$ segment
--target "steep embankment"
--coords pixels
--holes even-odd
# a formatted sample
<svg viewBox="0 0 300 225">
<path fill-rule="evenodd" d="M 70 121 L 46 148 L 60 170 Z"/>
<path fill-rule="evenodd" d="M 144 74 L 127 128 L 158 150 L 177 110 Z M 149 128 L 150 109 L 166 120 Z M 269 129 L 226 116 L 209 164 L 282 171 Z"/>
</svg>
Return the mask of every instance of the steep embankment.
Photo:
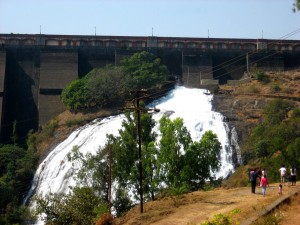
<svg viewBox="0 0 300 225">
<path fill-rule="evenodd" d="M 220 90 L 214 97 L 214 109 L 226 116 L 227 121 L 231 127 L 235 127 L 237 131 L 239 140 L 239 145 L 241 146 L 242 154 L 243 156 L 243 150 L 242 146 L 249 136 L 254 127 L 261 122 L 262 111 L 267 104 L 272 100 L 276 98 L 280 98 L 294 101 L 300 108 L 300 70 L 294 70 L 296 71 L 280 72 L 272 72 L 266 73 L 270 81 L 266 83 L 251 79 L 233 86 L 225 85 L 220 86 Z"/>
</svg>

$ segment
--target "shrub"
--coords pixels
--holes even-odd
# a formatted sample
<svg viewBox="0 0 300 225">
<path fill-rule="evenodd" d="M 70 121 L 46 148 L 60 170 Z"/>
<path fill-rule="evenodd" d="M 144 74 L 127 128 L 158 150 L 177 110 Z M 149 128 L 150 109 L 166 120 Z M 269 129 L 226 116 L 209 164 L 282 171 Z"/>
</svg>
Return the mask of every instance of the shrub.
<svg viewBox="0 0 300 225">
<path fill-rule="evenodd" d="M 67 127 L 71 127 L 75 125 L 79 125 L 80 126 L 84 124 L 85 122 L 86 121 L 82 118 L 78 118 L 76 119 L 71 119 L 66 121 L 65 124 Z"/>
<path fill-rule="evenodd" d="M 278 85 L 280 84 L 274 83 L 271 88 L 272 88 L 273 93 L 274 92 L 277 92 L 281 90 L 280 86 Z"/>
<path fill-rule="evenodd" d="M 43 130 L 46 137 L 53 137 L 55 129 L 58 127 L 58 121 L 55 119 L 51 119 L 51 120 L 48 124 L 43 127 Z"/>
<path fill-rule="evenodd" d="M 260 93 L 260 89 L 254 85 L 250 85 L 252 86 L 247 87 L 246 92 L 256 94 Z"/>
<path fill-rule="evenodd" d="M 210 221 L 206 221 L 200 225 L 231 225 L 233 224 L 232 219 L 230 216 L 226 215 L 219 213 L 221 214 L 218 214 L 214 215 L 213 219 Z"/>
<path fill-rule="evenodd" d="M 96 225 L 109 225 L 113 224 L 113 218 L 111 214 L 109 213 L 106 213 L 102 214 L 100 218 L 96 221 Z"/>
<path fill-rule="evenodd" d="M 270 80 L 269 76 L 264 73 L 266 72 L 261 71 L 257 71 L 254 75 L 254 79 L 255 79 L 261 82 L 265 83 L 269 83 L 270 81 Z"/>
</svg>

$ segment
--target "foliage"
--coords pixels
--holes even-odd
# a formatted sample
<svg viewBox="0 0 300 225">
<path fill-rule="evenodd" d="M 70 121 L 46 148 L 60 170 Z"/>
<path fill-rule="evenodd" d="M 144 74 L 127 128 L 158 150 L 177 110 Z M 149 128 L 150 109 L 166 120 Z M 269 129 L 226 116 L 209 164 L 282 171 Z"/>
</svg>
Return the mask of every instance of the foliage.
<svg viewBox="0 0 300 225">
<path fill-rule="evenodd" d="M 11 224 L 21 222 L 26 216 L 27 218 L 26 208 L 20 206 L 23 198 L 28 189 L 30 183 L 32 179 L 35 167 L 35 158 L 31 147 L 27 151 L 22 148 L 15 145 L 5 145 L 0 148 L 0 213 L 0 220 L 5 224 Z"/>
<path fill-rule="evenodd" d="M 180 203 L 180 200 L 183 194 L 189 192 L 189 191 L 186 185 L 184 184 L 183 186 L 179 187 L 173 186 L 175 187 L 170 187 L 170 191 L 171 197 L 172 198 L 174 202 L 174 206 L 177 207 L 179 207 Z"/>
<path fill-rule="evenodd" d="M 270 156 L 272 150 L 267 149 L 269 148 L 269 144 L 266 140 L 262 140 L 260 141 L 255 144 L 255 148 L 256 156 L 260 158 L 266 157 Z"/>
<path fill-rule="evenodd" d="M 124 74 L 120 67 L 106 66 L 107 67 L 93 69 L 87 76 L 87 81 L 86 85 L 88 96 L 89 105 L 106 106 L 112 106 L 117 105 L 124 102 L 125 99 L 129 96 L 132 85 L 131 77 Z"/>
<path fill-rule="evenodd" d="M 61 194 L 54 194 L 50 193 L 44 197 L 40 196 L 36 197 L 37 209 L 37 213 L 46 215 L 42 218 L 46 224 L 59 225 L 67 224 L 88 225 L 94 224 L 95 219 L 96 220 L 98 213 L 101 209 L 98 197 L 91 188 L 85 187 L 75 187 L 72 192 L 67 195 Z"/>
<path fill-rule="evenodd" d="M 121 185 L 126 186 L 130 186 L 131 189 L 138 190 L 139 188 L 139 155 L 137 141 L 138 134 L 137 133 L 137 113 L 125 113 L 126 119 L 122 123 L 123 129 L 118 130 L 120 135 L 117 139 L 118 145 L 115 149 L 114 155 L 115 165 L 114 173 L 117 180 Z M 155 188 L 155 184 L 153 176 L 153 168 L 155 161 L 152 154 L 156 151 L 154 147 L 151 143 L 155 141 L 156 135 L 153 131 L 153 127 L 155 126 L 155 122 L 152 118 L 151 114 L 145 113 L 142 112 L 140 117 L 141 121 L 141 147 L 142 151 L 143 175 L 144 180 L 143 185 L 143 189 L 145 190 L 145 194 L 153 197 L 154 192 Z M 134 196 L 138 199 L 138 195 Z M 140 107 L 144 107 L 141 104 Z M 134 192 L 137 193 L 138 191 Z"/>
<path fill-rule="evenodd" d="M 265 72 L 261 71 L 256 71 L 254 75 L 254 79 L 255 79 L 264 83 L 268 83 L 270 82 L 270 78 L 269 77 Z"/>
<path fill-rule="evenodd" d="M 71 154 L 68 154 L 68 161 L 77 161 L 81 164 L 80 170 L 76 174 L 76 178 L 78 186 L 82 185 L 90 187 L 94 190 L 98 197 L 100 199 L 105 202 L 108 202 L 109 172 L 109 163 L 110 163 L 108 154 L 110 149 L 110 145 L 106 145 L 103 149 L 99 149 L 95 155 L 89 154 L 85 156 L 80 153 L 78 147 L 76 146 L 73 147 Z"/>
<path fill-rule="evenodd" d="M 203 223 L 200 224 L 203 225 L 231 225 L 233 224 L 232 219 L 229 215 L 221 214 L 222 213 L 214 215 L 213 219 L 210 221 L 206 221 Z"/>
<path fill-rule="evenodd" d="M 298 150 L 300 146 L 300 117 L 299 108 L 295 108 L 294 104 L 290 101 L 279 99 L 275 99 L 266 106 L 263 111 L 263 121 L 252 132 L 250 140 L 251 146 L 257 157 L 264 163 L 261 165 L 267 169 L 269 181 L 278 181 L 278 168 L 283 164 L 289 167 L 295 165 L 297 170 L 299 168 L 300 156 Z"/>
<path fill-rule="evenodd" d="M 158 155 L 158 172 L 162 180 L 169 186 L 179 187 L 185 184 L 191 190 L 196 190 L 203 187 L 205 180 L 211 178 L 211 171 L 215 171 L 219 169 L 220 164 L 218 157 L 221 149 L 221 145 L 217 138 L 217 136 L 210 131 L 205 132 L 200 141 L 193 142 L 187 129 L 183 124 L 183 119 L 178 118 L 173 121 L 166 117 L 162 117 L 160 121 L 160 132 L 162 134 L 159 147 L 160 151 Z"/>
<path fill-rule="evenodd" d="M 116 215 L 119 216 L 120 216 L 125 212 L 129 210 L 132 206 L 133 205 L 129 195 L 126 189 L 120 186 L 120 187 L 117 188 L 116 192 L 116 196 L 114 200 L 113 199 L 113 204 L 116 211 Z"/>
<path fill-rule="evenodd" d="M 61 100 L 64 105 L 69 109 L 72 110 L 77 110 L 83 108 L 85 108 L 89 106 L 89 96 L 87 92 L 87 86 L 86 88 L 87 83 L 87 79 L 85 78 L 80 78 L 82 79 L 77 79 L 69 83 L 63 90 L 61 96 Z"/>
<path fill-rule="evenodd" d="M 137 89 L 146 88 L 152 88 L 160 84 L 166 80 L 168 72 L 167 67 L 161 63 L 161 60 L 154 55 L 148 52 L 143 51 L 135 54 L 129 58 L 124 59 L 122 62 L 122 66 L 123 70 L 127 76 L 131 76 L 133 80 L 133 88 L 139 88 Z"/>
<path fill-rule="evenodd" d="M 294 107 L 293 103 L 287 100 L 280 99 L 276 99 L 272 101 L 264 108 L 263 113 L 263 114 L 265 121 L 265 123 L 267 123 L 271 125 L 275 125 L 280 123 L 285 119 L 288 117 L 288 113 L 291 109 L 295 108 Z"/>
<path fill-rule="evenodd" d="M 58 126 L 58 121 L 55 119 L 51 119 L 50 122 L 43 127 L 43 132 L 46 138 L 49 137 L 53 137 L 55 130 Z"/>
<path fill-rule="evenodd" d="M 158 171 L 162 180 L 169 186 L 182 186 L 183 180 L 178 177 L 183 169 L 184 165 L 184 154 L 187 150 L 192 140 L 187 128 L 183 126 L 183 121 L 180 117 L 172 121 L 164 115 L 160 120 L 160 129 L 161 137 L 159 146 L 160 152 L 158 156 Z"/>
<path fill-rule="evenodd" d="M 272 91 L 277 92 L 281 90 L 280 85 L 276 83 L 272 84 L 272 88 L 271 86 L 272 90 Z"/>
</svg>

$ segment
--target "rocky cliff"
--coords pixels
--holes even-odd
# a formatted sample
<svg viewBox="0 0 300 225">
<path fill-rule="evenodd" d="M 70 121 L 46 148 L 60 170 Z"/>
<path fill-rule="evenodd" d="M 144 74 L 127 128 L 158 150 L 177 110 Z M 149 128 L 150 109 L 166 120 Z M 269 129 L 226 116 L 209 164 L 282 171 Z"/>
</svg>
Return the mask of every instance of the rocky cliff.
<svg viewBox="0 0 300 225">
<path fill-rule="evenodd" d="M 239 163 L 243 163 L 243 146 L 249 137 L 253 128 L 262 121 L 262 111 L 267 104 L 272 100 L 276 98 L 281 98 L 293 101 L 299 108 L 300 104 L 300 70 L 293 70 L 295 71 L 281 72 L 269 72 L 265 75 L 269 78 L 268 82 L 262 82 L 252 78 L 244 82 L 237 83 L 233 85 L 222 85 L 219 90 L 214 96 L 213 106 L 215 110 L 223 114 L 226 118 L 231 130 L 237 132 L 239 146 L 241 147 L 241 152 L 236 152 L 234 159 L 235 163 Z M 241 162 L 238 159 L 239 154 L 241 154 Z"/>
</svg>

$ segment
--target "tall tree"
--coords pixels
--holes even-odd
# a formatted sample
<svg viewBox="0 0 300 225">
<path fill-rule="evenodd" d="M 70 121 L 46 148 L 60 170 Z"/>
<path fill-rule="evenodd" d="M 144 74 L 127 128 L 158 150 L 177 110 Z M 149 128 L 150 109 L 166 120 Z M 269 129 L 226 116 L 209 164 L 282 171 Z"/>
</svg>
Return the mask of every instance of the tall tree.
<svg viewBox="0 0 300 225">
<path fill-rule="evenodd" d="M 114 153 L 115 167 L 114 172 L 117 179 L 119 183 L 139 191 L 139 171 L 138 167 L 139 163 L 138 147 L 137 138 L 137 114 L 135 113 L 125 112 L 126 118 L 122 123 L 122 129 L 119 130 L 120 137 L 118 139 L 119 147 L 116 148 Z M 156 135 L 153 131 L 153 127 L 156 125 L 150 114 L 146 113 L 141 113 L 141 139 L 143 162 L 147 167 L 151 167 L 150 163 L 144 156 L 152 154 L 149 152 L 154 150 L 149 146 L 150 143 L 155 141 Z M 146 172 L 143 166 L 143 174 L 145 181 L 143 186 L 149 187 L 145 189 L 150 191 L 149 186 L 150 188 L 152 184 L 147 183 L 152 179 L 147 177 L 152 175 Z M 134 193 L 138 193 L 137 191 Z"/>
<path fill-rule="evenodd" d="M 127 76 L 131 76 L 134 84 L 133 87 L 138 89 L 145 88 L 152 88 L 160 84 L 167 79 L 168 71 L 166 66 L 161 63 L 161 60 L 154 55 L 148 52 L 143 51 L 143 52 L 136 53 L 132 56 L 123 60 L 122 63 L 123 70 Z"/>
<path fill-rule="evenodd" d="M 174 186 L 178 187 L 182 185 L 182 181 L 178 177 L 183 167 L 184 159 L 183 161 L 184 155 L 192 141 L 191 137 L 186 127 L 184 127 L 182 118 L 177 118 L 173 121 L 165 116 L 163 116 L 160 121 L 160 127 L 161 137 L 160 141 L 159 146 L 160 151 L 158 155 L 158 172 L 161 177 L 166 183 L 169 186 Z"/>
<path fill-rule="evenodd" d="M 159 146 L 158 161 L 158 171 L 163 181 L 170 187 L 175 187 L 179 188 L 185 186 L 191 190 L 195 190 L 201 188 L 206 180 L 212 178 L 211 172 L 218 170 L 220 165 L 219 158 L 221 147 L 221 145 L 216 135 L 209 131 L 205 133 L 199 142 L 193 142 L 189 132 L 183 123 L 183 119 L 177 118 L 173 121 L 164 116 L 160 121 L 160 126 L 161 138 Z"/>
</svg>

